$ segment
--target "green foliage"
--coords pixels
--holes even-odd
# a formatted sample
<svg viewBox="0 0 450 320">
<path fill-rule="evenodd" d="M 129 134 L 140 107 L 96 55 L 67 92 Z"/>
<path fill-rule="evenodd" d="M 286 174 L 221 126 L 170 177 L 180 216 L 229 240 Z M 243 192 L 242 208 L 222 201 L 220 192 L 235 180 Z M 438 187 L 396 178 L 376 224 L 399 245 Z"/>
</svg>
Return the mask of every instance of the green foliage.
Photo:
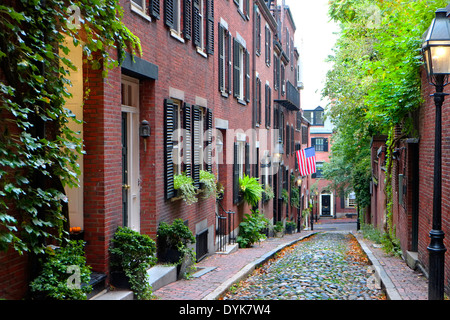
<svg viewBox="0 0 450 320">
<path fill-rule="evenodd" d="M 250 177 L 246 175 L 245 174 L 243 178 L 239 178 L 239 182 L 240 190 L 242 193 L 244 201 L 248 203 L 248 204 L 252 206 L 256 206 L 259 201 L 261 200 L 262 196 L 262 192 L 264 191 L 262 186 L 259 182 L 259 178 L 251 177 Z"/>
<path fill-rule="evenodd" d="M 296 187 L 292 187 L 291 190 L 291 195 L 290 197 L 291 201 L 291 205 L 296 208 L 300 208 L 300 189 Z"/>
<path fill-rule="evenodd" d="M 194 186 L 192 177 L 188 176 L 183 172 L 182 174 L 174 176 L 174 188 L 175 190 L 179 190 L 179 194 L 185 202 L 189 205 L 190 205 L 197 202 L 198 198 L 196 197 L 197 193 L 197 188 Z"/>
<path fill-rule="evenodd" d="M 258 242 L 266 238 L 266 235 L 261 232 L 266 228 L 268 224 L 268 220 L 264 216 L 264 215 L 259 213 L 259 210 L 255 210 L 250 214 L 246 214 L 243 220 L 239 226 L 239 234 L 236 240 L 241 248 L 247 248 L 251 247 L 254 243 Z"/>
<path fill-rule="evenodd" d="M 330 4 L 329 14 L 332 19 L 341 24 L 341 32 L 334 49 L 334 55 L 328 59 L 334 64 L 328 74 L 323 94 L 330 102 L 326 114 L 335 126 L 330 162 L 324 165 L 324 178 L 332 181 L 332 187 L 336 190 L 346 192 L 353 189 L 356 194 L 356 201 L 362 209 L 370 204 L 369 183 L 371 178 L 370 145 L 372 136 L 380 134 L 390 135 L 395 126 L 401 126 L 405 135 L 416 135 L 412 125 L 414 112 L 422 104 L 420 70 L 422 63 L 420 49 L 421 37 L 430 23 L 437 8 L 446 7 L 447 3 L 441 0 L 396 1 L 368 0 L 332 0 Z M 388 150 L 396 143 L 391 138 L 388 142 Z M 393 195 L 386 189 L 389 203 Z M 387 189 L 391 187 L 387 182 Z"/>
<path fill-rule="evenodd" d="M 64 194 L 64 186 L 77 187 L 80 171 L 77 161 L 78 154 L 82 153 L 82 142 L 77 133 L 71 130 L 68 124 L 72 121 L 79 122 L 71 111 L 65 108 L 65 102 L 71 95 L 65 88 L 71 84 L 68 78 L 70 71 L 76 69 L 69 57 L 69 49 L 65 43 L 65 34 L 77 46 L 83 46 L 85 61 L 97 69 L 102 69 L 105 76 L 109 68 L 118 67 L 118 62 L 109 54 L 118 48 L 120 57 L 126 47 L 132 53 L 141 51 L 139 41 L 121 22 L 122 10 L 118 0 L 92 1 L 84 0 L 74 1 L 46 0 L 22 0 L 13 2 L 15 7 L 0 4 L 0 65 L 3 81 L 0 85 L 0 250 L 6 250 L 11 247 L 21 254 L 25 251 L 35 254 L 44 253 L 46 240 L 53 237 L 57 241 L 67 238 L 68 230 L 64 230 L 66 198 Z M 81 16 L 78 26 L 71 26 L 68 22 L 75 22 L 69 8 L 77 8 Z"/>
<path fill-rule="evenodd" d="M 277 221 L 273 228 L 274 228 L 274 231 L 277 232 L 282 232 L 284 230 L 284 226 L 282 221 Z"/>
<path fill-rule="evenodd" d="M 281 193 L 281 197 L 282 197 L 284 203 L 287 204 L 289 203 L 289 192 L 285 189 L 283 188 Z"/>
<path fill-rule="evenodd" d="M 42 257 L 42 269 L 38 277 L 30 283 L 31 289 L 38 299 L 42 298 L 46 299 L 67 300 L 86 300 L 86 295 L 93 289 L 88 285 L 80 285 L 89 283 L 91 271 L 89 266 L 86 266 L 86 261 L 83 250 L 84 241 L 69 241 L 66 246 L 53 248 L 47 246 L 45 256 Z"/>
<path fill-rule="evenodd" d="M 264 200 L 267 201 L 274 198 L 274 192 L 271 186 L 267 184 L 264 187 Z"/>
<path fill-rule="evenodd" d="M 381 244 L 384 251 L 389 254 L 400 257 L 402 253 L 399 240 L 395 236 L 395 234 L 385 233 L 387 232 L 382 232 L 374 227 L 373 225 L 369 224 L 361 223 L 361 230 L 364 238 L 368 239 L 378 244 Z"/>
<path fill-rule="evenodd" d="M 208 198 L 214 195 L 216 198 L 218 193 L 217 187 L 216 178 L 214 174 L 207 171 L 201 170 L 200 171 L 200 183 L 204 183 L 203 194 L 203 198 Z"/>
<path fill-rule="evenodd" d="M 131 288 L 138 299 L 142 300 L 151 298 L 151 286 L 148 281 L 148 277 L 147 270 L 155 264 L 156 260 L 155 256 L 156 250 L 155 242 L 147 235 L 135 231 L 127 227 L 118 227 L 118 228 L 112 240 L 112 246 L 109 248 L 112 256 L 111 262 L 111 266 L 116 268 L 120 271 L 124 271 L 129 280 Z"/>
<path fill-rule="evenodd" d="M 158 239 L 161 246 L 178 250 L 181 254 L 180 261 L 179 259 L 178 264 L 181 264 L 186 254 L 193 258 L 194 256 L 193 250 L 188 248 L 188 244 L 192 244 L 196 242 L 195 237 L 188 227 L 184 223 L 182 219 L 175 219 L 171 225 L 163 221 L 159 224 L 157 235 Z"/>
</svg>

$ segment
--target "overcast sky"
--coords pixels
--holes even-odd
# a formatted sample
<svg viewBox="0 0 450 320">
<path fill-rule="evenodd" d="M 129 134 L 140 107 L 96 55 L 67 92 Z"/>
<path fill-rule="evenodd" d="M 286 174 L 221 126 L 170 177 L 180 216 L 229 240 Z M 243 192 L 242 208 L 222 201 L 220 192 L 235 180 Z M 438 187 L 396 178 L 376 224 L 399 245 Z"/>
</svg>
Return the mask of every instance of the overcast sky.
<svg viewBox="0 0 450 320">
<path fill-rule="evenodd" d="M 328 14 L 328 0 L 285 0 L 285 4 L 290 7 L 296 26 L 295 45 L 298 49 L 300 56 L 300 68 L 301 80 L 304 84 L 304 88 L 301 92 L 301 105 L 303 109 L 315 109 L 318 105 L 325 107 L 328 101 L 321 101 L 320 93 L 323 87 L 327 70 L 330 68 L 330 64 L 325 63 L 326 58 L 332 53 L 332 48 L 337 38 L 335 33 L 339 31 L 339 27 L 334 22 L 330 22 Z"/>
</svg>

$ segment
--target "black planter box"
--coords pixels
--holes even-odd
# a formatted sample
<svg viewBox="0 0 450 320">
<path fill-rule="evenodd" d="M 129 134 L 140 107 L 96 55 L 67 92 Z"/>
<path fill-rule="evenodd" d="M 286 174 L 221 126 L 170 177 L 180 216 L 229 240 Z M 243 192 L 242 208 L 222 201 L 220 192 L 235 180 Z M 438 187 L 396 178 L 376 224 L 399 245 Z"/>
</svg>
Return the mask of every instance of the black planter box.
<svg viewBox="0 0 450 320">
<path fill-rule="evenodd" d="M 131 289 L 131 288 L 128 277 L 127 277 L 123 271 L 111 271 L 110 275 L 111 279 L 111 283 L 114 287 L 118 288 L 127 289 Z"/>
</svg>

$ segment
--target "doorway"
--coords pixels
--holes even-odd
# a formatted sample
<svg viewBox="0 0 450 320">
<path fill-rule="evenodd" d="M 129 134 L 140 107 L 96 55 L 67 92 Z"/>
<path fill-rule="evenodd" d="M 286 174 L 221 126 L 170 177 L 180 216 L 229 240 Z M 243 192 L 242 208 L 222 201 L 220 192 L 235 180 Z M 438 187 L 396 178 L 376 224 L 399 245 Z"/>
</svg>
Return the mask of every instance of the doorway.
<svg viewBox="0 0 450 320">
<path fill-rule="evenodd" d="M 140 184 L 139 141 L 139 80 L 129 77 L 123 76 L 121 87 L 122 98 L 121 111 L 121 120 L 122 132 L 121 136 L 122 152 L 122 216 L 123 226 L 129 227 L 136 231 L 140 232 Z"/>
<path fill-rule="evenodd" d="M 331 195 L 327 194 L 322 194 L 321 197 L 321 215 L 324 216 L 331 216 Z"/>
</svg>

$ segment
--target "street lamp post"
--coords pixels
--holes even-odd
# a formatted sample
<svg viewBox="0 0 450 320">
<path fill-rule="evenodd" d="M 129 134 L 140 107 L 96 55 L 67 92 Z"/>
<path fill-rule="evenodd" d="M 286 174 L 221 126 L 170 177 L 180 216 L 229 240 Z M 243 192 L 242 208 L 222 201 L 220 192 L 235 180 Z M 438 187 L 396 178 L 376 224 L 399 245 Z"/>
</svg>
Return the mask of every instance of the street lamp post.
<svg viewBox="0 0 450 320">
<path fill-rule="evenodd" d="M 444 296 L 444 265 L 446 249 L 443 242 L 444 236 L 441 225 L 442 197 L 442 107 L 444 99 L 447 94 L 443 92 L 444 86 L 448 84 L 448 79 L 450 72 L 450 21 L 447 16 L 447 9 L 437 9 L 435 18 L 424 35 L 422 49 L 429 83 L 435 86 L 436 91 L 433 95 L 435 104 L 435 142 L 434 165 L 434 173 L 433 214 L 433 220 L 432 229 L 429 234 L 431 239 L 428 247 L 429 255 L 429 277 L 428 300 L 443 300 Z"/>
</svg>

